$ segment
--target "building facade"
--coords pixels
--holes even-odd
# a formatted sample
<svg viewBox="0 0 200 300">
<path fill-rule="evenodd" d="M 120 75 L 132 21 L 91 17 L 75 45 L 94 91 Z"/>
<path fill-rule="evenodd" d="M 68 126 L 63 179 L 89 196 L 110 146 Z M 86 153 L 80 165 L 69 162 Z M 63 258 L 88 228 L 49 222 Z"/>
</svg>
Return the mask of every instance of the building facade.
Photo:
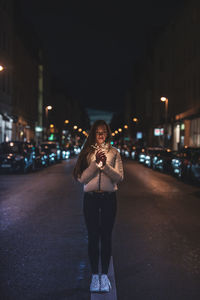
<svg viewBox="0 0 200 300">
<path fill-rule="evenodd" d="M 174 19 L 166 28 L 154 45 L 151 54 L 148 53 L 145 59 L 145 64 L 140 64 L 140 79 L 137 83 L 135 89 L 135 100 L 139 111 L 145 120 L 145 111 L 144 107 L 148 106 L 151 111 L 151 117 L 148 121 L 148 125 L 144 123 L 144 131 L 148 132 L 147 137 L 148 144 L 155 145 L 166 145 L 171 147 L 176 150 L 185 146 L 200 146 L 200 54 L 200 20 L 200 3 L 196 0 L 192 0 L 185 5 Z M 166 97 L 168 100 L 168 108 L 164 103 L 160 101 L 161 97 Z M 161 130 L 159 135 L 154 135 L 155 129 Z"/>
<path fill-rule="evenodd" d="M 16 2 L 15 11 L 15 23 L 13 43 L 13 85 L 12 108 L 13 120 L 14 118 L 13 127 L 13 139 L 16 140 L 29 141 L 35 139 L 35 127 L 38 117 L 38 64 L 39 66 L 38 49 L 37 40 L 28 24 L 25 23 L 22 18 L 18 9 L 18 5 Z"/>
<path fill-rule="evenodd" d="M 13 0 L 6 0 L 4 1 L 0 1 L 0 64 L 4 69 L 0 73 L 0 142 L 7 141 L 12 138 L 12 125 L 13 121 L 12 116 L 12 100 L 13 78 Z"/>
<path fill-rule="evenodd" d="M 18 1 L 14 0 L 0 0 L 0 66 L 4 67 L 3 71 L 0 71 L 0 143 L 4 141 L 15 140 L 27 141 L 36 140 L 36 144 L 44 138 L 44 131 L 45 105 L 49 100 L 51 94 L 48 80 L 49 74 L 47 71 L 47 64 L 44 58 L 42 50 L 39 46 L 39 42 L 32 29 L 24 20 L 21 14 Z"/>
</svg>

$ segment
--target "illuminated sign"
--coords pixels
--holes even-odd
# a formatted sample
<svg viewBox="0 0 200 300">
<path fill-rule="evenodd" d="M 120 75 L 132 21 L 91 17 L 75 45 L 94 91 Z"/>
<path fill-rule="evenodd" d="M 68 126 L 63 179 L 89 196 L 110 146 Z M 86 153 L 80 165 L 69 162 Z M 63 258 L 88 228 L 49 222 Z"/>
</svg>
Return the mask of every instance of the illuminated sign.
<svg viewBox="0 0 200 300">
<path fill-rule="evenodd" d="M 181 130 L 184 130 L 185 128 L 185 124 L 183 122 L 181 125 Z"/>
<path fill-rule="evenodd" d="M 36 126 L 35 129 L 36 132 L 42 132 L 43 130 L 43 128 L 39 126 Z"/>
<path fill-rule="evenodd" d="M 160 131 L 160 135 L 164 135 L 164 128 L 161 128 Z"/>
<path fill-rule="evenodd" d="M 56 139 L 54 134 L 51 134 L 48 138 L 49 141 L 54 141 Z"/>
<path fill-rule="evenodd" d="M 164 135 L 164 128 L 155 128 L 154 131 L 154 136 L 159 136 Z"/>
</svg>

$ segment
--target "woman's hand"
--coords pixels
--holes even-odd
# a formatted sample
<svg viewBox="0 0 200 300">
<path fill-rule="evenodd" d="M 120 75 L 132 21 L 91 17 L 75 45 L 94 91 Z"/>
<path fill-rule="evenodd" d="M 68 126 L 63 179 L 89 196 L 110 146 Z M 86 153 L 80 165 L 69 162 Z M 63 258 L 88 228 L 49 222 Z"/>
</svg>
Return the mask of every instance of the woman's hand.
<svg viewBox="0 0 200 300">
<path fill-rule="evenodd" d="M 102 150 L 98 150 L 96 154 L 96 161 L 98 165 L 100 162 L 100 160 L 103 164 L 103 167 L 106 163 L 106 159 L 107 159 L 105 154 Z"/>
</svg>

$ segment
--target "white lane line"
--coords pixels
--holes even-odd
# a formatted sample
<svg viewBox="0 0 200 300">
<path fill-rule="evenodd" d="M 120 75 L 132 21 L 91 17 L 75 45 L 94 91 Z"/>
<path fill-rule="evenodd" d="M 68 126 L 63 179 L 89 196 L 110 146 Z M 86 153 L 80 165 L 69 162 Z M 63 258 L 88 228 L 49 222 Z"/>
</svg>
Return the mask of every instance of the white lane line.
<svg viewBox="0 0 200 300">
<path fill-rule="evenodd" d="M 113 262 L 113 257 L 111 257 L 110 262 L 108 273 L 108 276 L 111 282 L 112 289 L 111 290 L 109 293 L 91 293 L 91 300 L 117 300 L 117 294 L 116 289 L 115 278 Z"/>
</svg>

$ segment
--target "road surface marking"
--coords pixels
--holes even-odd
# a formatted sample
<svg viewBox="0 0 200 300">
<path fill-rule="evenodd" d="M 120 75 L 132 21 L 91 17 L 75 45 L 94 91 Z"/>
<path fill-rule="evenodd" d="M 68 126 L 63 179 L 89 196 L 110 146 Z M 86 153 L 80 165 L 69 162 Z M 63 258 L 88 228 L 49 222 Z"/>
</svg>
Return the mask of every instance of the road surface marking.
<svg viewBox="0 0 200 300">
<path fill-rule="evenodd" d="M 108 276 L 111 282 L 112 289 L 111 290 L 109 293 L 91 293 L 91 300 L 117 300 L 117 296 L 115 280 L 114 269 L 113 263 L 113 259 L 111 256 L 110 263 L 108 272 Z"/>
</svg>

